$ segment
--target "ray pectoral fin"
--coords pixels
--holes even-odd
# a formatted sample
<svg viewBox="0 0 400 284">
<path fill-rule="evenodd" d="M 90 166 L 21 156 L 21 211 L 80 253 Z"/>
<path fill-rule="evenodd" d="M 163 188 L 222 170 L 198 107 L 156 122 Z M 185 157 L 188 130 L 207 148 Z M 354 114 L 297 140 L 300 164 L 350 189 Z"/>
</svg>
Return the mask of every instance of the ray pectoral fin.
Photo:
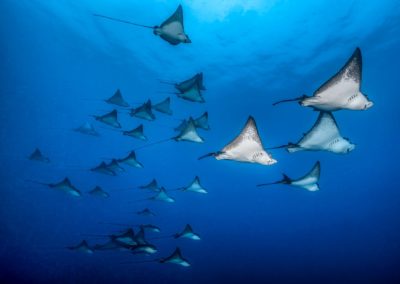
<svg viewBox="0 0 400 284">
<path fill-rule="evenodd" d="M 300 101 L 308 97 L 305 95 L 301 95 L 303 96 L 291 99 L 286 99 L 278 101 L 272 104 L 274 106 L 275 106 L 282 103 L 296 101 Z"/>
</svg>

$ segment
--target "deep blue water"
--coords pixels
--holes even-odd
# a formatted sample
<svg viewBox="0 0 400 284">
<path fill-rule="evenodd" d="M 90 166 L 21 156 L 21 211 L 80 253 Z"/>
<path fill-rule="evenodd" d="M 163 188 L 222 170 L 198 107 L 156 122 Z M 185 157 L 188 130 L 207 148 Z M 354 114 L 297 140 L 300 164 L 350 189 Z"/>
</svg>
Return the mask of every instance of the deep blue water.
<svg viewBox="0 0 400 284">
<path fill-rule="evenodd" d="M 400 283 L 400 185 L 398 181 L 399 127 L 400 6 L 398 1 L 238 1 L 184 1 L 4 0 L 0 4 L 1 11 L 0 158 L 1 195 L 0 202 L 0 283 Z M 209 159 L 198 161 L 200 155 L 220 149 L 240 131 L 249 115 L 255 116 L 264 146 L 270 147 L 297 140 L 315 121 L 317 113 L 295 103 L 272 107 L 273 101 L 311 93 L 343 65 L 357 46 L 363 53 L 363 74 L 362 89 L 375 104 L 366 111 L 339 111 L 334 113 L 342 134 L 356 143 L 356 149 L 345 156 L 326 152 L 305 152 L 290 154 L 283 150 L 270 151 L 278 164 L 267 166 Z M 184 101 L 172 95 L 173 118 L 157 113 L 154 123 L 129 117 L 120 107 L 120 120 L 125 130 L 143 123 L 150 143 L 175 135 L 172 129 L 183 118 L 209 111 L 211 131 L 198 131 L 205 140 L 203 144 L 170 141 L 136 151 L 138 158 L 144 165 L 143 169 L 131 168 L 115 177 L 87 171 L 107 157 L 122 157 L 129 151 L 147 143 L 120 134 L 94 121 L 90 115 L 106 113 L 114 108 L 100 100 L 110 97 L 118 87 L 130 104 L 140 103 L 150 98 L 155 102 L 163 100 L 174 88 L 159 83 L 159 79 L 181 81 L 198 72 L 204 72 L 205 104 Z M 150 223 L 160 226 L 162 237 L 180 231 L 187 222 L 201 235 L 202 241 L 163 239 L 153 241 L 159 251 L 155 256 L 132 255 L 128 252 L 96 252 L 92 255 L 69 251 L 64 247 L 77 244 L 85 237 L 91 245 L 103 241 L 82 234 L 108 234 L 122 229 L 99 222 Z M 185 28 L 193 43 L 173 46 L 153 35 L 151 31 L 93 17 L 91 13 L 100 13 L 149 25 L 159 24 L 174 11 L 180 2 L 184 8 Z M 206 195 L 186 192 L 170 191 L 176 203 L 134 202 L 153 195 L 140 190 L 122 191 L 121 188 L 134 188 L 155 178 L 168 189 L 187 185 L 197 174 L 208 191 Z M 308 171 L 317 160 L 321 161 L 320 191 L 311 192 L 281 184 L 261 191 L 255 184 L 280 179 L 282 172 L 297 178 Z M 84 193 L 80 199 L 24 181 L 30 179 L 46 182 L 57 182 L 66 176 Z M 127 265 L 120 262 L 148 260 L 169 255 L 178 245 L 192 266 L 187 268 L 169 264 L 148 263 Z M 86 136 L 70 131 L 86 121 L 93 122 L 101 137 Z M 48 164 L 30 161 L 25 158 L 38 146 L 52 161 Z M 86 193 L 96 185 L 100 185 L 111 194 L 109 199 L 96 199 Z M 148 206 L 158 214 L 153 217 L 141 217 L 133 213 Z M 147 237 L 158 237 L 154 232 Z"/>
</svg>

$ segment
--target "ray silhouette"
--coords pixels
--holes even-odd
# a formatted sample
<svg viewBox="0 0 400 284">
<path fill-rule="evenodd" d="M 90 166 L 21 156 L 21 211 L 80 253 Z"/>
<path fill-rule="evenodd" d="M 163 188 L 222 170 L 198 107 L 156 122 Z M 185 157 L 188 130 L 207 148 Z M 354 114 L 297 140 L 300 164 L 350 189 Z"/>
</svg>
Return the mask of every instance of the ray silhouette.
<svg viewBox="0 0 400 284">
<path fill-rule="evenodd" d="M 318 116 L 317 120 L 311 129 L 295 144 L 290 142 L 288 144 L 276 147 L 270 148 L 268 149 L 286 148 L 288 152 L 292 153 L 300 151 L 327 151 L 339 154 L 345 154 L 351 152 L 356 147 L 347 138 L 343 138 L 341 135 L 335 119 L 331 112 L 327 112 L 321 111 Z"/>
<path fill-rule="evenodd" d="M 152 104 L 150 100 L 147 101 L 147 102 L 140 106 L 136 108 L 131 109 L 130 115 L 133 117 L 135 117 L 151 121 L 155 120 L 155 116 L 152 111 Z"/>
<path fill-rule="evenodd" d="M 160 186 L 159 188 L 158 183 L 156 179 L 152 179 L 148 184 L 141 186 L 138 187 L 141 189 L 145 189 L 155 191 L 157 192 L 160 191 Z"/>
<path fill-rule="evenodd" d="M 218 160 L 231 160 L 235 161 L 252 163 L 256 163 L 264 165 L 271 165 L 277 162 L 264 148 L 257 129 L 256 123 L 253 117 L 250 116 L 240 134 L 233 140 L 228 144 L 221 150 L 217 152 L 213 152 L 200 157 L 199 160 L 208 157 L 214 157 Z"/>
<path fill-rule="evenodd" d="M 110 112 L 103 115 L 99 116 L 94 115 L 93 117 L 98 121 L 107 125 L 111 126 L 115 128 L 121 128 L 121 125 L 118 120 L 118 113 L 115 109 Z"/>
<path fill-rule="evenodd" d="M 82 240 L 80 243 L 74 246 L 68 246 L 67 249 L 78 252 L 80 252 L 88 254 L 93 254 L 93 248 L 91 248 L 88 244 L 86 240 Z"/>
<path fill-rule="evenodd" d="M 272 104 L 275 105 L 285 102 L 298 101 L 300 105 L 322 111 L 334 111 L 346 109 L 349 110 L 365 110 L 370 108 L 373 106 L 373 102 L 369 101 L 368 97 L 360 91 L 362 76 L 362 57 L 360 48 L 357 48 L 352 55 L 341 69 L 327 81 L 323 84 L 314 92 L 313 96 L 308 96 L 304 95 L 298 98 L 282 100 Z"/>
<path fill-rule="evenodd" d="M 172 254 L 164 258 L 160 258 L 151 260 L 135 261 L 124 262 L 120 264 L 130 264 L 149 263 L 153 262 L 157 263 L 161 263 L 163 264 L 165 263 L 169 263 L 179 265 L 184 267 L 188 267 L 191 266 L 189 262 L 183 257 L 181 251 L 179 247 L 177 247 Z"/>
<path fill-rule="evenodd" d="M 110 197 L 109 193 L 108 193 L 101 188 L 100 186 L 96 186 L 95 188 L 90 191 L 89 192 L 90 195 L 99 197 L 104 198 L 108 198 Z"/>
<path fill-rule="evenodd" d="M 25 180 L 28 182 L 34 183 L 46 186 L 52 189 L 62 191 L 68 194 L 76 197 L 80 197 L 81 196 L 81 192 L 73 185 L 68 177 L 65 177 L 62 181 L 55 183 L 45 183 L 32 180 Z"/>
<path fill-rule="evenodd" d="M 96 136 L 97 137 L 101 135 L 97 132 L 92 124 L 88 122 L 85 122 L 84 124 L 74 129 L 72 129 L 76 132 L 83 134 L 92 136 Z"/>
<path fill-rule="evenodd" d="M 39 148 L 37 148 L 29 155 L 28 159 L 32 161 L 37 161 L 46 163 L 50 163 L 50 159 L 42 154 L 42 153 Z"/>
<path fill-rule="evenodd" d="M 187 238 L 193 240 L 201 240 L 200 236 L 194 232 L 190 224 L 186 224 L 182 232 L 175 234 L 174 237 L 175 239 L 182 238 Z"/>
<path fill-rule="evenodd" d="M 194 192 L 199 193 L 203 193 L 203 194 L 207 193 L 207 190 L 203 188 L 201 184 L 200 185 L 200 180 L 198 176 L 196 176 L 192 182 L 187 186 L 180 189 L 182 191 Z"/>
<path fill-rule="evenodd" d="M 183 10 L 181 5 L 179 5 L 175 12 L 159 26 L 151 26 L 143 25 L 124 20 L 119 19 L 103 15 L 97 14 L 93 14 L 94 16 L 104 18 L 109 20 L 127 24 L 136 26 L 146 28 L 152 29 L 154 34 L 161 37 L 162 39 L 166 41 L 172 45 L 177 45 L 181 43 L 192 43 L 188 36 L 185 32 L 184 29 Z"/>
<path fill-rule="evenodd" d="M 140 125 L 133 129 L 129 131 L 123 131 L 123 135 L 128 136 L 142 140 L 147 140 L 147 137 L 144 135 L 143 124 L 140 124 Z"/>
<path fill-rule="evenodd" d="M 174 203 L 175 201 L 175 199 L 169 196 L 166 191 L 165 188 L 161 187 L 159 192 L 155 195 L 154 196 L 147 199 L 147 200 L 160 201 L 168 203 Z"/>
<path fill-rule="evenodd" d="M 103 174 L 112 176 L 116 176 L 117 175 L 115 171 L 109 168 L 107 164 L 104 161 L 99 164 L 99 165 L 95 167 L 90 169 L 90 171 L 91 171 Z"/>
<path fill-rule="evenodd" d="M 166 99 L 156 104 L 152 105 L 152 108 L 157 111 L 165 114 L 172 115 L 173 113 L 170 107 L 170 97 L 167 97 Z"/>
<path fill-rule="evenodd" d="M 283 174 L 283 179 L 278 181 L 269 183 L 262 184 L 256 185 L 259 186 L 265 186 L 277 184 L 284 184 L 302 188 L 307 190 L 310 191 L 316 191 L 320 189 L 319 186 L 318 182 L 320 177 L 320 163 L 318 160 L 313 167 L 307 174 L 300 178 L 296 179 L 292 179 L 287 176 L 288 175 Z"/>
<path fill-rule="evenodd" d="M 120 163 L 128 165 L 132 167 L 139 168 L 143 168 L 143 165 L 137 160 L 135 151 L 131 151 L 127 156 L 121 159 L 117 159 L 117 162 Z"/>
<path fill-rule="evenodd" d="M 105 102 L 122 107 L 129 107 L 129 105 L 124 99 L 119 89 L 117 89 L 113 96 L 105 100 Z"/>
<path fill-rule="evenodd" d="M 156 216 L 156 214 L 149 209 L 147 208 L 144 209 L 135 213 L 138 215 L 143 216 Z"/>
</svg>

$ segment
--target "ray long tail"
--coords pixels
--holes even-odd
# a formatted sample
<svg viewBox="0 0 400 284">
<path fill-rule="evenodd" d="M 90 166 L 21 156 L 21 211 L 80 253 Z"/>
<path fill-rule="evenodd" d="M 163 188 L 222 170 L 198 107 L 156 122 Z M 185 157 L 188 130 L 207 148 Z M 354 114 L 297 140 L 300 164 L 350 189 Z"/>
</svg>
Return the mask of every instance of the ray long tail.
<svg viewBox="0 0 400 284">
<path fill-rule="evenodd" d="M 274 106 L 275 106 L 282 103 L 295 101 L 299 101 L 304 99 L 308 96 L 305 95 L 301 95 L 303 96 L 291 99 L 286 99 L 278 101 L 272 104 Z"/>
<path fill-rule="evenodd" d="M 123 23 L 132 25 L 141 27 L 153 29 L 155 27 L 144 25 L 139 24 L 128 21 L 115 18 L 99 14 L 93 14 L 93 16 L 98 17 L 104 18 L 110 20 Z"/>
</svg>

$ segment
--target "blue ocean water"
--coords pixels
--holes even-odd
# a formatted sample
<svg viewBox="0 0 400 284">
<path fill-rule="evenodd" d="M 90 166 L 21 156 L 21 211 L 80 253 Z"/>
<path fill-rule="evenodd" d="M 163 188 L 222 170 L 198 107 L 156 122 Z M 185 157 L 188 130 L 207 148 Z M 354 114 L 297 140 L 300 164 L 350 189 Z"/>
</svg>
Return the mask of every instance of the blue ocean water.
<svg viewBox="0 0 400 284">
<path fill-rule="evenodd" d="M 6 283 L 400 283 L 400 185 L 398 179 L 400 100 L 398 96 L 400 32 L 400 5 L 398 1 L 347 1 L 219 0 L 146 1 L 42 0 L 2 0 L 1 4 L 1 114 L 0 282 Z M 355 150 L 345 155 L 322 152 L 302 152 L 290 154 L 283 150 L 270 151 L 278 163 L 268 166 L 211 159 L 197 160 L 203 154 L 220 149 L 239 133 L 250 114 L 255 118 L 264 146 L 270 147 L 296 141 L 316 120 L 318 113 L 295 103 L 272 107 L 274 101 L 311 93 L 344 65 L 356 47 L 361 47 L 363 58 L 362 89 L 375 104 L 366 111 L 339 111 L 334 113 L 342 134 L 356 144 Z M 149 239 L 176 233 L 189 223 L 201 237 L 201 241 L 167 238 L 153 239 L 159 253 L 149 256 L 117 251 L 96 251 L 91 255 L 71 251 L 65 248 L 86 239 L 92 245 L 106 240 L 85 235 L 114 233 L 123 228 L 100 223 L 155 224 L 161 228 L 161 233 L 147 233 Z M 130 129 L 143 122 L 149 141 L 145 142 L 126 137 L 95 121 L 91 115 L 101 115 L 115 108 L 101 100 L 111 96 L 118 87 L 129 103 L 136 106 L 150 98 L 155 103 L 171 95 L 173 116 L 156 113 L 156 121 L 148 122 L 131 117 L 121 108 L 117 108 L 123 129 Z M 208 110 L 211 130 L 198 132 L 206 141 L 202 144 L 171 141 L 136 150 L 137 158 L 145 167 L 141 169 L 125 167 L 127 171 L 112 177 L 88 171 L 107 157 L 124 157 L 130 150 L 173 136 L 180 119 L 199 115 Z M 183 7 L 186 32 L 193 43 L 173 46 L 156 36 L 149 30 L 93 17 L 94 12 L 147 25 L 158 25 L 172 13 L 180 3 Z M 168 190 L 187 185 L 198 175 L 209 194 L 169 191 L 177 202 L 169 204 L 151 201 L 138 201 L 153 195 L 137 188 L 155 178 Z M 257 184 L 280 179 L 282 172 L 296 178 L 307 172 L 318 159 L 321 163 L 320 191 L 312 192 L 283 185 L 260 189 Z M 160 80 L 183 81 L 198 72 L 204 72 L 204 104 L 185 101 L 169 93 L 174 91 L 172 86 L 161 84 Z M 67 176 L 83 193 L 79 199 L 27 181 L 34 180 L 49 183 L 60 181 Z M 191 265 L 187 268 L 171 264 L 147 263 L 121 263 L 147 261 L 170 255 L 177 245 Z M 92 122 L 102 136 L 96 137 L 86 136 L 70 131 L 87 121 Z M 38 146 L 52 163 L 30 162 L 27 157 Z M 94 198 L 87 193 L 98 184 L 111 194 L 109 199 Z M 147 207 L 157 213 L 155 217 L 143 217 L 134 213 Z"/>
</svg>

